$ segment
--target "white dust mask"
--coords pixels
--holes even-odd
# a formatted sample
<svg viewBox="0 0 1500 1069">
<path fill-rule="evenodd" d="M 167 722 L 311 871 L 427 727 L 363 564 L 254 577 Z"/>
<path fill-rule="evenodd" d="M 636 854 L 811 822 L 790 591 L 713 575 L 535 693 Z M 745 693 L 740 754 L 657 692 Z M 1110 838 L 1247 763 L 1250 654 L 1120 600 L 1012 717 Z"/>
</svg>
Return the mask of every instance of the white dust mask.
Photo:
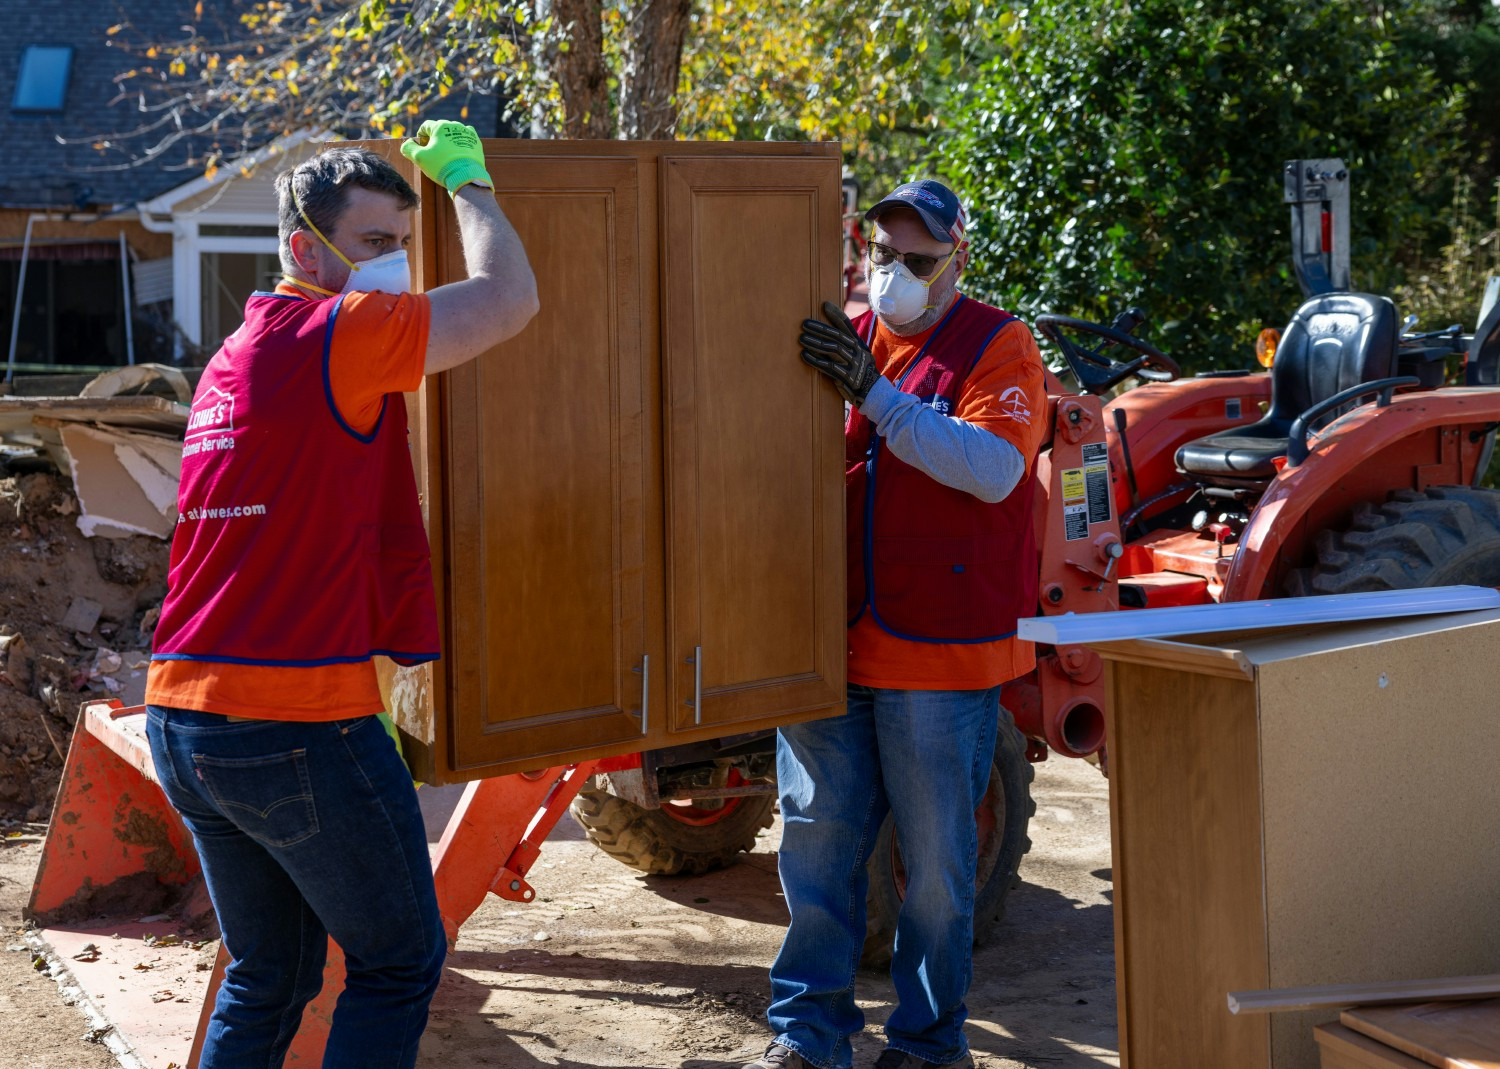
<svg viewBox="0 0 1500 1069">
<path fill-rule="evenodd" d="M 370 292 L 378 291 L 398 295 L 411 291 L 411 276 L 406 250 L 400 249 L 357 263 L 352 261 L 326 238 L 306 214 L 293 191 L 293 201 L 302 220 L 316 237 L 351 269 L 341 293 Z M 331 297 L 339 295 L 309 282 L 288 276 L 282 276 L 294 285 Z"/>
<path fill-rule="evenodd" d="M 890 324 L 901 325 L 916 320 L 930 307 L 927 303 L 928 286 L 911 274 L 904 264 L 895 261 L 886 265 L 871 265 L 868 287 L 870 304 L 878 316 Z"/>
<path fill-rule="evenodd" d="M 919 279 L 898 259 L 882 266 L 871 262 L 868 281 L 869 303 L 879 317 L 888 323 L 898 326 L 913 322 L 934 306 L 928 300 L 931 286 L 942 276 L 959 249 L 957 245 L 932 273 L 926 281 Z"/>
<path fill-rule="evenodd" d="M 409 292 L 411 287 L 411 273 L 406 250 L 400 249 L 352 265 L 348 278 L 342 290 L 343 294 L 380 291 L 390 294 L 401 294 Z"/>
</svg>

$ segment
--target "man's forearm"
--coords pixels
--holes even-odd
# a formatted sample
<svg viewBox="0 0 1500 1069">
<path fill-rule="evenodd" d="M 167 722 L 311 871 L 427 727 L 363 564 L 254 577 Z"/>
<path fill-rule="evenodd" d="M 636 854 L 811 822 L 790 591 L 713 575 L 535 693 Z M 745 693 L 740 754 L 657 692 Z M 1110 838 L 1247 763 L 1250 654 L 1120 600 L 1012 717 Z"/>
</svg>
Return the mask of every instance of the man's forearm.
<svg viewBox="0 0 1500 1069">
<path fill-rule="evenodd" d="M 1026 472 L 1025 459 L 1010 442 L 977 425 L 938 413 L 915 396 L 898 391 L 887 379 L 877 381 L 859 411 L 873 421 L 886 446 L 894 455 L 939 482 L 991 503 L 1001 501 L 1014 489 Z"/>
<path fill-rule="evenodd" d="M 484 280 L 491 283 L 497 304 L 493 312 L 503 318 L 513 318 L 519 321 L 513 330 L 500 327 L 507 335 L 512 334 L 535 314 L 536 296 L 535 278 L 519 236 L 500 208 L 493 191 L 480 185 L 470 184 L 460 189 L 453 197 L 467 273 L 470 280 Z"/>
<path fill-rule="evenodd" d="M 492 190 L 470 183 L 453 196 L 468 277 L 430 290 L 431 310 L 425 371 L 431 375 L 455 367 L 519 333 L 539 309 L 536 280 L 519 237 L 501 210 Z"/>
</svg>

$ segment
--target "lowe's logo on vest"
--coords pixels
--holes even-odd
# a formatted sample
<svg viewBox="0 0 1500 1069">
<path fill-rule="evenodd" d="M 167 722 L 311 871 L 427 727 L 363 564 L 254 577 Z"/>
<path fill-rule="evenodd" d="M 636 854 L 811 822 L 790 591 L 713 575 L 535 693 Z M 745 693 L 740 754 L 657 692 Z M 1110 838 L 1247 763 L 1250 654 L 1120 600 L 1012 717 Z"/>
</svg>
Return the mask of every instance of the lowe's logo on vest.
<svg viewBox="0 0 1500 1069">
<path fill-rule="evenodd" d="M 952 408 L 952 401 L 947 397 L 940 394 L 927 398 L 921 398 L 922 402 L 928 405 L 937 413 L 941 415 L 948 415 Z"/>
<path fill-rule="evenodd" d="M 234 399 L 232 394 L 211 386 L 193 402 L 185 438 L 190 439 L 213 433 L 227 433 L 233 430 Z"/>
</svg>

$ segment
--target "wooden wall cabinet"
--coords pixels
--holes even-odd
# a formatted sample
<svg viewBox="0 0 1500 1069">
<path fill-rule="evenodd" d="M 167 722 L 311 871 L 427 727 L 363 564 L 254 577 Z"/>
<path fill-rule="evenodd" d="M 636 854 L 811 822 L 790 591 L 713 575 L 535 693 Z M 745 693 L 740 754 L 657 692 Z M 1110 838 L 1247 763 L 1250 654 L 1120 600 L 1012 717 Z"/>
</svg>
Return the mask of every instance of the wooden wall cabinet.
<svg viewBox="0 0 1500 1069">
<path fill-rule="evenodd" d="M 1122 1069 L 1317 1069 L 1314 1026 L 1336 1020 L 1337 1010 L 1231 1016 L 1226 1005 L 1229 991 L 1406 980 L 1491 973 L 1500 957 L 1500 856 L 1499 718 L 1495 717 L 1500 610 L 1265 633 L 1091 643 L 1108 662 L 1108 721 L 1119 1037 Z"/>
<path fill-rule="evenodd" d="M 416 774 L 429 782 L 460 781 L 755 730 L 842 711 L 845 666 L 842 400 L 797 357 L 797 324 L 840 293 L 840 160 L 837 144 L 495 141 L 484 142 L 499 201 L 521 236 L 538 279 L 542 312 L 520 335 L 467 365 L 431 379 L 409 400 L 414 458 L 432 545 L 443 633 L 443 661 L 409 670 L 382 665 L 382 680 Z M 466 278 L 452 202 L 425 180 L 413 260 L 419 289 Z M 389 141 L 372 143 L 416 179 Z"/>
</svg>

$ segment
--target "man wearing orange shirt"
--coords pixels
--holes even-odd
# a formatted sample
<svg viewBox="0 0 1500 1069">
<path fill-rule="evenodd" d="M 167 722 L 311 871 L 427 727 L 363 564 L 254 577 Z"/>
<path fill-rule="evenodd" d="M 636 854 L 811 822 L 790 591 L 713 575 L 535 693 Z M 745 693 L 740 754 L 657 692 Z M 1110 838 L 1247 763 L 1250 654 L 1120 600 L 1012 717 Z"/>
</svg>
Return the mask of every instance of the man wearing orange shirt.
<svg viewBox="0 0 1500 1069">
<path fill-rule="evenodd" d="M 1038 570 L 1031 518 L 1034 461 L 1041 444 L 1046 400 L 1041 356 L 1025 323 L 957 292 L 969 256 L 961 204 L 943 184 L 927 179 L 901 186 L 866 213 L 874 225 L 866 267 L 872 311 L 853 323 L 825 303 L 825 322 L 803 321 L 802 359 L 829 377 L 852 406 L 846 430 L 849 584 L 849 681 L 847 714 L 779 730 L 778 777 L 784 831 L 778 860 L 791 925 L 771 972 L 773 1044 L 749 1069 L 849 1069 L 852 1035 L 864 1026 L 853 985 L 865 933 L 866 863 L 885 815 L 892 813 L 906 874 L 905 895 L 897 921 L 891 971 L 898 1001 L 885 1026 L 886 1048 L 875 1062 L 877 1069 L 973 1065 L 962 1029 L 970 980 L 977 848 L 976 809 L 986 789 L 996 742 L 1001 684 L 1031 670 L 1031 647 L 1015 639 L 1016 618 L 1034 613 Z"/>
<path fill-rule="evenodd" d="M 248 300 L 243 323 L 209 362 L 196 394 L 186 436 L 167 597 L 155 635 L 147 692 L 149 741 L 161 785 L 192 834 L 230 959 L 205 1035 L 202 1069 L 275 1069 L 282 1064 L 307 1002 L 319 992 L 329 936 L 345 954 L 346 978 L 327 1040 L 323 1069 L 411 1069 L 446 951 L 421 816 L 409 774 L 375 715 L 383 709 L 372 659 L 377 653 L 412 664 L 438 657 L 438 634 L 428 548 L 409 455 L 402 392 L 417 389 L 424 377 L 461 364 L 519 332 L 538 310 L 535 281 L 518 237 L 497 204 L 477 133 L 460 122 L 429 122 L 401 150 L 453 197 L 469 278 L 413 295 L 406 255 L 418 196 L 387 160 L 361 148 L 332 148 L 277 177 L 283 283 Z"/>
</svg>

